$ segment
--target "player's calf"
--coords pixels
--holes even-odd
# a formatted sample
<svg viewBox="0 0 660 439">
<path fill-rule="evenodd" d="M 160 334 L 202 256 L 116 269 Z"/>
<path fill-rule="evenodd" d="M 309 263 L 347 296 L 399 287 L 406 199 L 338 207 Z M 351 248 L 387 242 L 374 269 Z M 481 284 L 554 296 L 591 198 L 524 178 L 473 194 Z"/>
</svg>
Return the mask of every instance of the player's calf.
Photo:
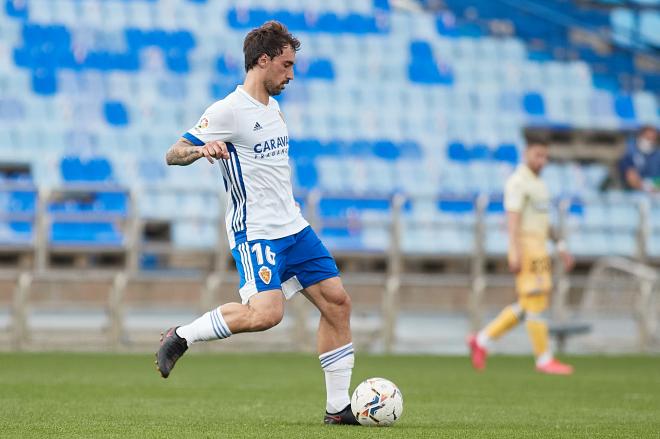
<svg viewBox="0 0 660 439">
<path fill-rule="evenodd" d="M 308 297 L 320 311 L 324 319 L 332 326 L 340 332 L 350 334 L 350 317 L 352 309 L 352 303 L 350 297 L 344 288 L 339 278 L 330 278 L 306 289 Z"/>
</svg>

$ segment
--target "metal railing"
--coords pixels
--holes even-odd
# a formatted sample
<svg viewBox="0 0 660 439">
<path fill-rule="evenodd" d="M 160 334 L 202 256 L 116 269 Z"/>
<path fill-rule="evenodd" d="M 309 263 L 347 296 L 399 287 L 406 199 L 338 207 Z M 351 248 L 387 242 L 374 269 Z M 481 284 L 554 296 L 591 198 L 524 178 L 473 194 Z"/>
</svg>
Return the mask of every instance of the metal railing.
<svg viewBox="0 0 660 439">
<path fill-rule="evenodd" d="M 377 276 L 343 276 L 349 292 L 351 285 L 367 285 L 382 291 L 380 305 L 381 325 L 378 335 L 386 352 L 391 352 L 396 342 L 397 323 L 401 308 L 401 291 L 410 286 L 436 287 L 449 284 L 465 289 L 468 296 L 467 312 L 472 329 L 480 327 L 483 321 L 485 290 L 494 285 L 513 285 L 508 274 L 487 273 L 486 264 L 489 257 L 485 245 L 488 232 L 487 220 L 489 201 L 488 196 L 480 196 L 472 200 L 474 221 L 470 223 L 473 239 L 467 254 L 451 256 L 468 259 L 470 269 L 466 272 L 451 276 L 429 273 L 408 273 L 405 268 L 406 260 L 420 256 L 404 250 L 406 227 L 416 227 L 420 220 L 409 215 L 406 206 L 411 200 L 398 193 L 390 199 L 388 213 L 377 218 L 360 220 L 360 227 L 386 227 L 388 237 L 386 250 L 375 254 L 385 262 L 385 274 Z M 126 310 L 132 306 L 125 292 L 133 282 L 169 282 L 173 273 L 150 272 L 139 269 L 139 260 L 144 251 L 169 253 L 178 251 L 174 246 L 166 245 L 155 248 L 144 245 L 140 238 L 144 222 L 139 216 L 136 204 L 140 200 L 132 195 L 132 205 L 125 223 L 126 238 L 122 247 L 127 256 L 125 266 L 115 271 L 68 270 L 64 272 L 47 266 L 44 262 L 47 257 L 46 228 L 49 213 L 45 207 L 48 195 L 44 194 L 37 214 L 40 231 L 35 241 L 36 263 L 32 270 L 17 270 L 11 275 L 17 280 L 11 306 L 13 349 L 24 349 L 29 345 L 31 332 L 28 318 L 31 302 L 31 288 L 35 280 L 50 282 L 109 282 L 106 304 L 108 323 L 105 333 L 108 347 L 121 350 L 129 340 L 126 328 Z M 640 346 L 646 348 L 652 341 L 656 326 L 656 307 L 657 271 L 641 263 L 648 260 L 648 244 L 652 224 L 648 202 L 642 201 L 638 204 L 640 220 L 635 231 L 637 237 L 636 254 L 638 261 L 633 264 L 622 259 L 597 261 L 588 280 L 597 279 L 604 263 L 629 272 L 633 277 L 632 287 L 639 289 L 640 298 L 638 313 Z M 216 259 L 210 270 L 177 277 L 199 291 L 195 310 L 205 311 L 217 304 L 219 293 L 229 282 L 229 253 L 222 215 L 217 216 L 218 242 L 206 250 L 206 256 Z M 554 318 L 561 321 L 569 317 L 568 293 L 571 287 L 570 279 L 557 262 L 555 266 L 556 290 L 552 309 Z M 306 345 L 309 313 L 302 300 L 292 301 L 293 324 L 290 333 L 291 346 L 303 350 Z M 305 197 L 306 216 L 321 235 L 324 227 L 333 223 L 324 220 L 319 213 L 319 206 L 323 198 L 319 192 L 313 191 Z M 569 201 L 564 201 L 558 204 L 559 230 L 570 243 L 569 220 Z M 437 220 L 425 218 L 424 224 L 439 228 L 446 226 L 446 219 Z M 357 244 L 355 249 L 344 253 L 349 257 L 362 258 L 365 254 Z M 587 297 L 598 293 L 593 282 L 587 282 Z M 448 256 L 428 254 L 424 258 L 436 259 Z M 224 195 L 214 192 L 221 198 L 220 206 L 224 206 Z"/>
</svg>

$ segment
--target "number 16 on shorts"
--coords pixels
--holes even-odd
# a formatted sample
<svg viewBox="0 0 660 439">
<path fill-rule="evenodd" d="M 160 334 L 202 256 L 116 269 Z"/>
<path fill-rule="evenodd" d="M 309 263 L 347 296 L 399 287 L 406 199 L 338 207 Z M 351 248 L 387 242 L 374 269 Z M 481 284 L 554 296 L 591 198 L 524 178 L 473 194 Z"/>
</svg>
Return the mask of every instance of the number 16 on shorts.
<svg viewBox="0 0 660 439">
<path fill-rule="evenodd" d="M 250 245 L 250 250 L 256 260 L 258 266 L 259 266 L 257 274 L 263 283 L 267 285 L 271 282 L 273 272 L 272 271 L 276 266 L 276 254 L 271 249 L 270 245 L 266 244 L 262 245 L 261 241 Z M 266 264 L 270 265 L 272 269 L 265 265 Z"/>
<path fill-rule="evenodd" d="M 244 300 L 258 292 L 276 289 L 280 289 L 281 285 L 279 275 L 279 266 L 282 263 L 277 256 L 271 241 L 259 240 L 261 241 L 244 242 L 236 245 L 232 250 L 232 254 L 235 260 L 240 279 L 239 293 Z"/>
</svg>

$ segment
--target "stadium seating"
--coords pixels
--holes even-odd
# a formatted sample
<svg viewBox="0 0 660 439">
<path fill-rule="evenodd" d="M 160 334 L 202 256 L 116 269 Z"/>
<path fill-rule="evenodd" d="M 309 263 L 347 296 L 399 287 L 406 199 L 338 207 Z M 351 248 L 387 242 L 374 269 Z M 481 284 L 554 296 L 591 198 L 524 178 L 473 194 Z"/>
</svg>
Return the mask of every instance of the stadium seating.
<svg viewBox="0 0 660 439">
<path fill-rule="evenodd" d="M 489 0 L 471 2 L 445 1 L 447 8 L 435 14 L 395 9 L 386 1 L 283 2 L 260 0 L 218 2 L 183 0 L 4 0 L 0 15 L 0 126 L 5 134 L 0 142 L 0 161 L 29 163 L 30 175 L 0 176 L 0 183 L 20 180 L 40 188 L 87 184 L 95 187 L 87 203 L 72 202 L 51 206 L 53 213 L 68 209 L 127 215 L 126 200 L 115 199 L 100 186 L 130 188 L 138 195 L 142 217 L 172 222 L 175 245 L 201 247 L 214 245 L 219 210 L 208 207 L 218 201 L 206 192 L 220 188 L 218 170 L 204 162 L 188 168 L 167 169 L 163 162 L 164 150 L 197 121 L 206 106 L 235 88 L 243 76 L 242 41 L 245 31 L 270 19 L 283 20 L 303 41 L 293 85 L 279 98 L 290 132 L 294 184 L 301 195 L 315 188 L 328 195 L 321 202 L 320 215 L 329 224 L 341 217 L 349 225 L 332 224 L 322 230 L 331 246 L 338 249 L 381 250 L 387 247 L 386 227 L 361 227 L 390 214 L 387 198 L 398 192 L 415 197 L 434 197 L 432 203 L 415 202 L 406 207 L 407 230 L 404 247 L 411 252 L 469 253 L 473 242 L 471 224 L 475 197 L 482 192 L 499 201 L 505 178 L 520 160 L 524 127 L 631 129 L 643 123 L 660 123 L 652 73 L 645 87 L 634 91 L 622 88 L 620 75 L 633 69 L 629 55 L 602 56 L 583 46 L 578 60 L 555 59 L 552 48 L 571 46 L 566 28 Z M 598 194 L 607 173 L 605 165 L 552 164 L 544 174 L 553 196 L 580 199 L 584 209 L 573 209 L 571 222 L 581 237 L 575 251 L 584 255 L 634 252 L 629 242 L 608 235 L 629 236 L 635 225 L 633 207 Z M 0 221 L 0 243 L 32 240 L 36 191 L 0 190 L 0 211 L 13 216 Z M 54 222 L 51 232 L 52 241 L 110 245 L 122 243 L 122 231 L 112 221 L 90 222 L 82 233 L 71 221 Z M 576 23 L 622 28 L 629 18 L 624 12 L 593 14 L 562 0 L 552 0 L 553 7 Z M 502 254 L 506 246 L 501 208 L 488 211 L 488 252 Z M 486 24 L 505 15 L 514 23 L 515 37 L 491 37 Z M 539 36 L 547 39 L 548 48 L 528 50 L 526 43 Z M 656 231 L 648 251 L 660 255 L 660 231 Z M 445 225 L 440 229 L 428 221 L 430 212 Z M 602 218 L 616 218 L 622 224 L 602 223 Z M 203 189 L 198 192 L 176 192 L 193 187 Z M 469 8 L 478 10 L 477 19 L 471 19 Z"/>
</svg>

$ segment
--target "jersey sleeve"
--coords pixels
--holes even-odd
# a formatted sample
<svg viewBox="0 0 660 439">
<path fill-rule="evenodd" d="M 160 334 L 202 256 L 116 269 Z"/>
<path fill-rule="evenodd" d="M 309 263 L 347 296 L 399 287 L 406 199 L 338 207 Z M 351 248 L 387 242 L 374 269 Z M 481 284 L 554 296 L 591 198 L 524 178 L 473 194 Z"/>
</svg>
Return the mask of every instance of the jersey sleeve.
<svg viewBox="0 0 660 439">
<path fill-rule="evenodd" d="M 507 182 L 505 186 L 504 201 L 504 206 L 506 211 L 511 212 L 520 212 L 522 209 L 525 196 L 524 186 L 522 181 L 517 178 L 510 178 Z"/>
<path fill-rule="evenodd" d="M 181 136 L 197 146 L 203 146 L 205 143 L 216 140 L 225 142 L 231 139 L 234 128 L 234 116 L 232 108 L 225 102 L 219 101 L 207 109 L 199 120 L 197 124 Z"/>
</svg>

